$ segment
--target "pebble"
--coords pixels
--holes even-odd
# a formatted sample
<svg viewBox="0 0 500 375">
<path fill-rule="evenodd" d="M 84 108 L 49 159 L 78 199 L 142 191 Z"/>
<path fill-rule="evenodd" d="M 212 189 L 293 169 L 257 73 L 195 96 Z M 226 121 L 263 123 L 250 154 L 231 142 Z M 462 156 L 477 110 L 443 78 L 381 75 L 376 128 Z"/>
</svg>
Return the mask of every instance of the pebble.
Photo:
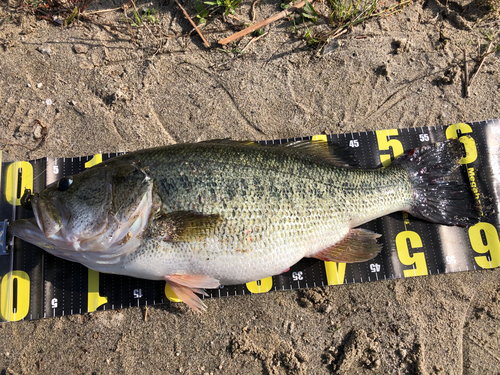
<svg viewBox="0 0 500 375">
<path fill-rule="evenodd" d="M 87 53 L 88 49 L 89 48 L 83 45 L 78 45 L 78 44 L 73 46 L 73 51 L 78 54 L 83 54 Z"/>
<path fill-rule="evenodd" d="M 45 54 L 49 56 L 50 56 L 52 51 L 50 47 L 39 47 L 38 46 L 37 51 L 43 54 Z"/>
<path fill-rule="evenodd" d="M 53 101 L 51 99 L 47 99 L 45 102 L 47 106 L 49 106 L 53 104 Z"/>
<path fill-rule="evenodd" d="M 42 138 L 42 127 L 39 125 L 37 125 L 34 130 L 33 133 L 33 135 L 35 139 L 39 139 Z"/>
</svg>

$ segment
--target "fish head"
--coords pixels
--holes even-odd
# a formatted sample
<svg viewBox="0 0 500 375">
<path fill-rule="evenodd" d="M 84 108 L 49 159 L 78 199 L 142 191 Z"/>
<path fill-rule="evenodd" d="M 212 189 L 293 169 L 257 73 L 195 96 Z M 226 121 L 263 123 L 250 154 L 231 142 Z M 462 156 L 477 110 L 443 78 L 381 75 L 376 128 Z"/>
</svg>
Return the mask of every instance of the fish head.
<svg viewBox="0 0 500 375">
<path fill-rule="evenodd" d="M 146 173 L 131 164 L 106 165 L 98 165 L 79 174 L 64 177 L 29 198 L 34 214 L 33 218 L 14 221 L 9 227 L 10 232 L 15 236 L 33 244 L 57 256 L 91 266 L 95 262 L 107 264 L 117 262 L 121 256 L 134 250 L 140 245 L 140 236 L 147 225 L 152 205 L 152 182 Z"/>
</svg>

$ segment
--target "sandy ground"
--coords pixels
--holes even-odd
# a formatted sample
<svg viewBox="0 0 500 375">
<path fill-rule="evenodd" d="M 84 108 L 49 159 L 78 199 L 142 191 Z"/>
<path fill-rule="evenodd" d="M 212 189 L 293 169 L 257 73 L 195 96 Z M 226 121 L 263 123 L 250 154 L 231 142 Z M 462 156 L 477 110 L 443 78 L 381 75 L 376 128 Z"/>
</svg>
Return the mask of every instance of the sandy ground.
<svg viewBox="0 0 500 375">
<path fill-rule="evenodd" d="M 104 13 L 94 22 L 76 22 L 64 29 L 22 11 L 16 13 L 16 4 L 3 1 L 0 6 L 0 144 L 5 160 L 88 155 L 103 151 L 126 151 L 158 145 L 222 138 L 261 140 L 328 133 L 435 125 L 500 118 L 499 54 L 490 54 L 472 84 L 470 98 L 462 98 L 462 67 L 464 47 L 469 55 L 469 71 L 476 66 L 474 59 L 489 43 L 480 30 L 498 32 L 498 24 L 478 23 L 486 9 L 477 1 L 443 2 L 415 2 L 393 17 L 374 19 L 340 36 L 341 48 L 322 58 L 291 30 L 293 23 L 281 20 L 265 30 L 270 33 L 250 46 L 240 57 L 217 50 L 216 41 L 237 31 L 237 22 L 211 18 L 203 31 L 212 45 L 206 50 L 197 35 L 183 36 L 192 30 L 174 1 L 153 3 L 160 24 L 133 29 L 133 38 L 122 20 L 120 11 Z M 500 372 L 500 271 L 484 271 L 210 300 L 207 312 L 199 316 L 180 304 L 149 307 L 147 322 L 143 307 L 0 325 L 0 370 L 2 374 L 66 373 L 95 374 L 119 373 L 216 374 L 491 374 Z M 281 10 L 276 1 L 264 0 L 256 8 L 258 21 Z M 251 3 L 245 0 L 236 16 L 248 21 Z M 122 4 L 110 1 L 91 6 L 88 11 L 115 8 Z M 235 46 L 241 49 L 250 40 L 248 36 Z M 194 15 L 194 2 L 183 3 Z M 44 136 L 38 118 L 49 130 Z"/>
</svg>

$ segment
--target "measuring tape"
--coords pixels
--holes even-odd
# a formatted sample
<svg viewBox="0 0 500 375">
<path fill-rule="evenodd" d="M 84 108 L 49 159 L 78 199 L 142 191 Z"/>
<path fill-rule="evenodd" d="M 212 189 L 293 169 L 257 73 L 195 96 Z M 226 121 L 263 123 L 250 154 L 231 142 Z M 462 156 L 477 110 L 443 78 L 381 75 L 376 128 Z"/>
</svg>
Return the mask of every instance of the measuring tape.
<svg viewBox="0 0 500 375">
<path fill-rule="evenodd" d="M 500 201 L 500 119 L 482 122 L 453 124 L 447 127 L 429 127 L 375 131 L 312 137 L 313 140 L 327 140 L 329 144 L 349 148 L 361 168 L 372 168 L 389 165 L 394 158 L 415 147 L 457 137 L 465 146 L 466 154 L 461 161 L 464 177 L 468 179 L 477 201 L 493 213 L 488 215 L 479 223 L 469 228 L 448 227 L 418 220 L 405 213 L 394 213 L 361 226 L 382 235 L 383 250 L 377 257 L 367 262 L 355 264 L 328 262 L 308 258 L 300 261 L 286 273 L 241 285 L 223 286 L 214 290 L 207 290 L 208 298 L 354 283 L 446 273 L 496 268 L 500 266 L 500 251 L 498 206 Z M 145 280 L 99 273 L 81 265 L 60 259 L 16 238 L 9 238 L 6 234 L 7 221 L 32 217 L 33 213 L 21 207 L 21 198 L 25 188 L 37 192 L 66 175 L 72 175 L 117 155 L 112 153 L 75 158 L 50 158 L 1 164 L 0 183 L 0 321 L 17 321 L 84 313 L 92 311 L 159 304 L 179 300 L 165 282 Z M 277 144 L 309 138 L 294 138 L 260 143 L 264 144 Z"/>
</svg>

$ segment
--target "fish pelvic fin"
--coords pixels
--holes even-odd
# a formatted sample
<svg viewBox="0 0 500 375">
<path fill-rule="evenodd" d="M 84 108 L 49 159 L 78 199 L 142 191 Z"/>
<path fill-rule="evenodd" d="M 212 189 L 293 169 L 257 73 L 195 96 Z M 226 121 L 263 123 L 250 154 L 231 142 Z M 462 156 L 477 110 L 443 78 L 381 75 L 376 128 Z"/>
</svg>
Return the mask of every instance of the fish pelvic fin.
<svg viewBox="0 0 500 375">
<path fill-rule="evenodd" d="M 163 277 L 173 291 L 177 296 L 180 299 L 190 307 L 190 308 L 199 313 L 206 310 L 206 306 L 200 298 L 196 294 L 207 296 L 204 289 L 209 289 L 218 288 L 220 285 L 219 281 L 208 276 L 196 275 L 188 275 L 183 274 L 179 275 L 167 275 Z"/>
<path fill-rule="evenodd" d="M 366 229 L 358 228 L 354 228 L 349 231 L 345 238 L 333 245 L 309 257 L 327 261 L 346 263 L 357 263 L 367 261 L 377 256 L 383 246 L 376 241 L 381 235 Z"/>
<path fill-rule="evenodd" d="M 463 144 L 456 139 L 424 146 L 415 149 L 397 159 L 389 168 L 399 166 L 407 170 L 414 192 L 414 200 L 409 213 L 418 218 L 440 224 L 466 227 L 477 223 L 481 215 L 480 207 L 473 194 L 467 178 L 460 166 L 459 162 L 463 156 Z"/>
</svg>

